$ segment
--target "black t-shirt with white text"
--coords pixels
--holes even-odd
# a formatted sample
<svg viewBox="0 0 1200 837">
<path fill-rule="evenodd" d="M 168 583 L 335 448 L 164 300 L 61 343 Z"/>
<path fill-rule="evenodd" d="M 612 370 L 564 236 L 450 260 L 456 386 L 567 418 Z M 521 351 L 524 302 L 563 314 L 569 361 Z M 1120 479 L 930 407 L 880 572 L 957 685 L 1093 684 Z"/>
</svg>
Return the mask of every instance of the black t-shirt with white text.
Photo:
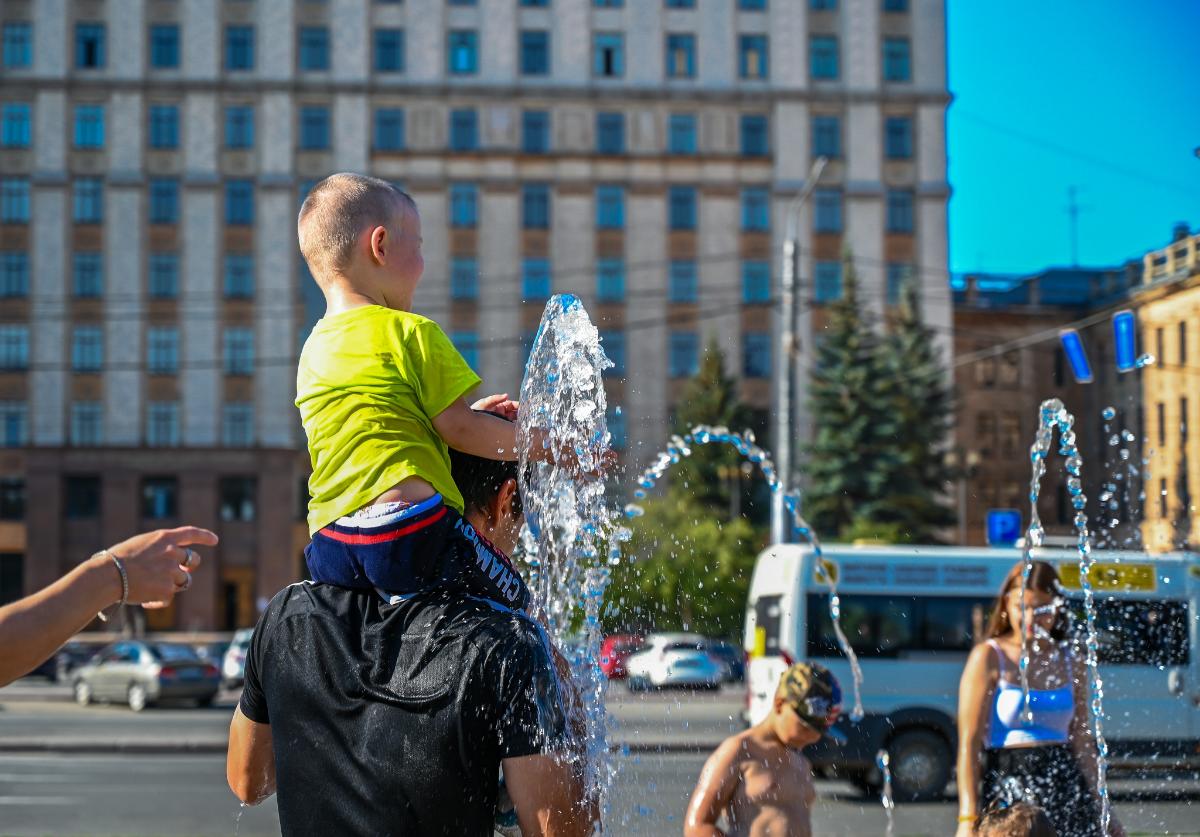
<svg viewBox="0 0 1200 837">
<path fill-rule="evenodd" d="M 270 725 L 275 757 L 279 816 L 282 835 L 492 835 L 500 760 L 550 751 L 561 741 L 565 726 L 555 672 L 544 633 L 527 617 L 453 591 L 426 592 L 398 604 L 389 604 L 373 592 L 301 582 L 284 589 L 273 599 L 256 628 L 247 655 L 241 710 L 249 720 Z"/>
</svg>

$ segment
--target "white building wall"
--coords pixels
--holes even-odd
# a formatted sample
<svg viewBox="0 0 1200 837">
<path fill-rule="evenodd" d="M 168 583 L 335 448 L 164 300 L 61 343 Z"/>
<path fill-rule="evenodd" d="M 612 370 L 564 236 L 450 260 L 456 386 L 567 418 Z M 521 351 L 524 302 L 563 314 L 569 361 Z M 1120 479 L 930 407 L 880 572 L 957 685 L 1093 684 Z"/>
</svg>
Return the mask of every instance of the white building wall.
<svg viewBox="0 0 1200 837">
<path fill-rule="evenodd" d="M 62 174 L 66 167 L 66 98 L 64 93 L 56 90 L 38 90 L 34 102 L 32 144 L 35 172 L 43 174 Z M 57 221 L 61 224 L 66 218 Z"/>
<path fill-rule="evenodd" d="M 182 109 L 182 137 L 184 156 L 184 170 L 188 178 L 208 181 L 216 176 L 218 143 L 222 138 L 223 125 L 216 98 L 212 93 L 196 91 L 186 94 Z"/>
<path fill-rule="evenodd" d="M 698 269 L 700 319 L 698 326 L 702 353 L 711 336 L 715 338 L 725 354 L 727 372 L 741 375 L 740 311 L 741 297 L 741 263 L 738 257 L 740 216 L 737 198 L 723 196 L 706 196 L 702 194 L 699 210 Z"/>
<path fill-rule="evenodd" d="M 74 43 L 68 40 L 68 4 L 66 0 L 40 0 L 32 4 L 33 18 L 33 62 L 35 75 L 40 78 L 60 78 L 65 75 L 69 66 L 73 66 L 74 56 Z"/>
<path fill-rule="evenodd" d="M 479 241 L 480 265 L 480 296 L 478 310 L 479 365 L 477 369 L 484 382 L 478 395 L 487 395 L 496 392 L 508 392 L 514 399 L 518 395 L 523 372 L 523 351 L 518 339 L 521 333 L 518 301 L 521 293 L 520 220 L 520 194 L 516 190 L 486 190 L 481 198 Z M 440 311 L 432 316 L 444 324 L 449 322 L 448 312 Z"/>
<path fill-rule="evenodd" d="M 369 67 L 373 67 L 374 55 L 374 44 L 369 25 L 369 4 L 356 0 L 330 0 L 331 58 L 332 76 L 335 81 L 352 81 L 363 80 L 369 76 Z"/>
<path fill-rule="evenodd" d="M 34 446 L 57 446 L 65 443 L 65 405 L 67 374 L 66 324 L 68 267 L 66 234 L 69 227 L 65 224 L 69 199 L 67 190 L 60 186 L 40 186 L 33 189 L 31 200 L 32 243 L 30 257 L 30 292 L 35 301 L 30 331 L 29 414 L 29 436 Z"/>
<path fill-rule="evenodd" d="M 105 282 L 105 364 L 108 368 L 105 377 L 104 428 L 106 444 L 118 446 L 136 446 L 140 443 L 144 404 L 144 373 L 146 366 L 143 337 L 145 313 L 142 271 L 144 249 L 142 188 L 116 187 L 110 184 L 105 193 L 104 260 Z"/>
<path fill-rule="evenodd" d="M 106 107 L 106 143 L 108 147 L 108 159 L 110 176 L 129 179 L 139 177 L 143 166 L 142 151 L 145 144 L 145 114 L 141 93 L 121 91 L 112 93 Z M 182 119 L 181 131 L 187 132 L 190 123 Z"/>
<path fill-rule="evenodd" d="M 188 0 L 180 5 L 181 19 L 181 31 L 186 41 L 181 46 L 181 66 L 184 77 L 194 80 L 214 79 L 223 61 L 223 31 L 221 27 L 218 0 Z"/>
<path fill-rule="evenodd" d="M 666 272 L 662 266 L 667 251 L 666 206 L 664 197 L 631 193 L 626 197 L 626 278 L 630 299 L 627 309 L 630 320 L 656 323 L 629 331 L 626 338 L 627 372 L 626 404 L 622 405 L 627 422 L 628 448 L 633 459 L 644 459 L 652 454 L 667 428 L 668 407 L 665 395 L 667 384 L 667 333 Z"/>
<path fill-rule="evenodd" d="M 138 79 L 144 75 L 147 63 L 148 34 L 145 21 L 145 0 L 108 0 L 108 15 L 110 24 L 107 28 L 106 60 L 106 72 L 112 79 L 131 80 Z"/>
<path fill-rule="evenodd" d="M 180 320 L 182 366 L 180 384 L 182 404 L 181 429 L 184 446 L 207 447 L 218 442 L 218 418 L 221 399 L 217 317 L 201 314 L 221 310 L 218 290 L 218 261 L 220 252 L 218 221 L 221 204 L 219 193 L 215 188 L 193 186 L 185 191 L 182 202 L 181 289 L 185 314 Z M 188 309 L 196 311 L 196 316 L 185 316 Z"/>
<path fill-rule="evenodd" d="M 881 82 L 881 46 L 879 26 L 881 0 L 843 0 L 839 3 L 841 18 L 840 56 L 843 63 L 841 75 L 847 88 L 857 91 L 879 89 Z"/>
<path fill-rule="evenodd" d="M 367 96 L 355 93 L 339 93 L 334 98 L 332 114 L 333 130 L 334 168 L 343 171 L 366 172 L 368 167 L 369 150 L 372 134 L 372 125 Z"/>
<path fill-rule="evenodd" d="M 298 32 L 295 21 L 295 0 L 258 0 L 255 27 L 255 60 L 254 75 L 261 80 L 283 80 L 292 78 L 295 74 Z"/>
<path fill-rule="evenodd" d="M 280 308 L 297 297 L 295 277 L 298 268 L 292 255 L 297 251 L 294 227 L 285 221 L 293 216 L 294 199 L 290 188 L 260 188 L 257 193 L 256 216 L 260 220 L 255 233 L 257 296 L 255 349 L 257 362 L 255 373 L 257 441 L 266 447 L 288 447 L 294 443 L 295 413 L 295 375 L 296 339 L 293 318 L 280 313 Z"/>
</svg>

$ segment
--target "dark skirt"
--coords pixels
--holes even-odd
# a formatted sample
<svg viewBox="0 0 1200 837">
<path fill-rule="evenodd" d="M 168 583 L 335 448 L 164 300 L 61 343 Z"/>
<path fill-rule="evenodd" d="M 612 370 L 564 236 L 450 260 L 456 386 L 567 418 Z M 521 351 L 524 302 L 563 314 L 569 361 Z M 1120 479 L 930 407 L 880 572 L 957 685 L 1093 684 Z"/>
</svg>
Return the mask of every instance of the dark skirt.
<svg viewBox="0 0 1200 837">
<path fill-rule="evenodd" d="M 983 799 L 982 811 L 991 803 L 1009 804 L 1019 801 L 1028 801 L 1043 808 L 1060 837 L 1101 837 L 1099 804 L 1090 791 L 1073 752 L 1068 745 L 1044 745 L 1025 748 L 988 749 L 985 754 L 985 766 L 982 785 Z"/>
</svg>

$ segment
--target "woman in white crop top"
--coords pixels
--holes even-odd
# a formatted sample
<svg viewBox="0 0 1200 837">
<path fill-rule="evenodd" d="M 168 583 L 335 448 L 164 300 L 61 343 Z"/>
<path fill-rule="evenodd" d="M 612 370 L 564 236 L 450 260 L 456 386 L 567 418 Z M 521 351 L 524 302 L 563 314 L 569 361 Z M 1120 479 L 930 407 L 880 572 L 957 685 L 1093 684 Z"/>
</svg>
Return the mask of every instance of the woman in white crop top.
<svg viewBox="0 0 1200 837">
<path fill-rule="evenodd" d="M 1010 803 L 1024 799 L 1042 807 L 1061 837 L 1097 837 L 1101 834 L 1098 798 L 1096 793 L 1097 753 L 1089 725 L 1087 669 L 1074 660 L 1066 634 L 1066 616 L 1058 574 L 1051 564 L 1035 560 L 1028 587 L 1022 592 L 1023 562 L 1013 566 L 1001 588 L 984 633 L 984 640 L 972 650 L 961 678 L 958 707 L 959 748 L 957 766 L 959 809 L 957 837 L 972 835 L 980 813 L 991 805 Z M 1024 715 L 1024 695 L 1020 682 L 1022 601 L 1024 605 L 1024 629 L 1029 655 L 1030 718 Z M 1124 837 L 1124 830 L 1114 815 L 1109 834 Z"/>
</svg>

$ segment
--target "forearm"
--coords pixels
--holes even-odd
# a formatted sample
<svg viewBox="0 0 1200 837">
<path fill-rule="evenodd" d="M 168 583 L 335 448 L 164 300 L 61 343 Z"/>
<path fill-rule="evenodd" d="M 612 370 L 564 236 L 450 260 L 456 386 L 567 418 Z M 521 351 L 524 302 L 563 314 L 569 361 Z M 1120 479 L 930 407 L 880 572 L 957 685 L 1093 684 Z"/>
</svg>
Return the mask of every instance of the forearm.
<svg viewBox="0 0 1200 837">
<path fill-rule="evenodd" d="M 44 589 L 25 598 L 0 608 L 0 685 L 4 685 L 32 670 L 90 622 L 100 610 L 120 600 L 122 589 L 120 575 L 112 560 L 106 556 L 97 556 L 86 561 Z"/>
<path fill-rule="evenodd" d="M 464 453 L 492 460 L 513 461 L 517 459 L 516 444 L 516 424 L 488 413 L 472 411 L 464 406 L 461 411 L 455 410 L 452 416 L 449 409 L 434 420 L 435 427 L 447 445 Z"/>
<path fill-rule="evenodd" d="M 276 780 L 271 729 L 269 725 L 255 723 L 243 715 L 239 706 L 235 711 L 230 730 L 227 758 L 227 781 L 231 789 L 242 802 L 251 805 L 259 804 L 276 791 Z"/>
<path fill-rule="evenodd" d="M 979 755 L 980 751 L 978 742 L 967 740 L 960 743 L 957 762 L 957 785 L 960 816 L 973 816 L 978 814 L 979 778 Z"/>
</svg>

